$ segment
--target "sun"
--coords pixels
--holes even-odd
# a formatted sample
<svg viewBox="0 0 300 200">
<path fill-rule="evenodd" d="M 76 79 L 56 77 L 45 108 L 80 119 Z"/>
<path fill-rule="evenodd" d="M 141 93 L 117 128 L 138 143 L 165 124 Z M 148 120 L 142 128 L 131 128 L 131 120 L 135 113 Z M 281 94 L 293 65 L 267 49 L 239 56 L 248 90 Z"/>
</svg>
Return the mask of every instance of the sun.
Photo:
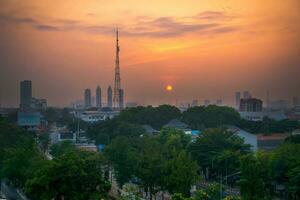
<svg viewBox="0 0 300 200">
<path fill-rule="evenodd" d="M 167 85 L 166 88 L 167 91 L 172 91 L 173 90 L 173 86 L 171 85 Z"/>
</svg>

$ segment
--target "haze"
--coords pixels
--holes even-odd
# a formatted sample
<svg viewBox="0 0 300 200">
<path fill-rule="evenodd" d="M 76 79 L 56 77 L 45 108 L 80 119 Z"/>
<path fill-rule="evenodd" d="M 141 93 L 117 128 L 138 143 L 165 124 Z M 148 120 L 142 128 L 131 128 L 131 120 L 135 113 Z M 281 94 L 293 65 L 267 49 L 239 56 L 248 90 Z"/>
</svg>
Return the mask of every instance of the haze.
<svg viewBox="0 0 300 200">
<path fill-rule="evenodd" d="M 293 96 L 300 96 L 300 11 L 300 0 L 280 0 L 254 0 L 250 1 L 234 0 L 163 0 L 113 0 L 109 1 L 99 0 L 66 0 L 62 1 L 46 0 L 0 0 L 0 104 L 7 106 L 17 106 L 19 102 L 19 80 L 32 79 L 34 96 L 47 98 L 50 106 L 67 106 L 72 100 L 82 99 L 84 88 L 91 88 L 94 94 L 97 85 L 101 86 L 103 92 L 113 83 L 115 50 L 115 28 L 119 27 L 121 52 L 120 59 L 122 86 L 125 90 L 125 102 L 134 101 L 143 104 L 160 104 L 168 100 L 170 94 L 165 91 L 166 85 L 173 85 L 171 97 L 183 101 L 195 99 L 221 99 L 230 104 L 233 100 L 234 92 L 238 90 L 250 90 L 254 96 L 264 98 L 266 90 L 270 90 L 271 98 L 282 98 L 289 99 Z"/>
</svg>

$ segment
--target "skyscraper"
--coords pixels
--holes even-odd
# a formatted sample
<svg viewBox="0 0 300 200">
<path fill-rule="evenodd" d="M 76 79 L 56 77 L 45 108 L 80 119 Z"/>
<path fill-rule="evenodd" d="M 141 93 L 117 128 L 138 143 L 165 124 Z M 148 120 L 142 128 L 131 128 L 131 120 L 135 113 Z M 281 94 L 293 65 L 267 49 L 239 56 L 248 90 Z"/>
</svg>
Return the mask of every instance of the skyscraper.
<svg viewBox="0 0 300 200">
<path fill-rule="evenodd" d="M 96 91 L 96 106 L 97 108 L 101 108 L 102 107 L 102 103 L 101 90 L 100 86 L 97 86 Z"/>
<path fill-rule="evenodd" d="M 115 73 L 114 90 L 113 98 L 114 108 L 120 108 L 121 103 L 120 101 L 121 95 L 123 95 L 121 91 L 121 85 L 120 68 L 119 55 L 120 49 L 119 44 L 118 33 L 118 29 L 116 32 L 116 52 L 115 69 Z M 122 97 L 123 99 L 123 96 Z"/>
<path fill-rule="evenodd" d="M 241 96 L 241 93 L 240 92 L 236 92 L 235 95 L 235 104 L 236 108 L 239 108 Z"/>
<path fill-rule="evenodd" d="M 91 95 L 91 90 L 89 89 L 85 89 L 84 96 L 85 108 L 90 108 L 91 106 L 91 100 L 92 102 Z"/>
<path fill-rule="evenodd" d="M 107 90 L 107 106 L 110 108 L 112 108 L 112 89 L 110 85 Z"/>
<path fill-rule="evenodd" d="M 24 110 L 30 109 L 31 105 L 32 93 L 32 82 L 29 80 L 25 80 L 20 82 L 20 107 L 23 111 Z"/>
</svg>

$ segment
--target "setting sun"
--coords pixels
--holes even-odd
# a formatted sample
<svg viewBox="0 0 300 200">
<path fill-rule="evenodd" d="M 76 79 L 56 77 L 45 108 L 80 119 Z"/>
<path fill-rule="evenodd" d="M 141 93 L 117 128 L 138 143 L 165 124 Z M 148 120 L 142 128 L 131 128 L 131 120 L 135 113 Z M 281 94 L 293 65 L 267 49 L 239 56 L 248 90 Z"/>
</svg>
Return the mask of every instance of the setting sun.
<svg viewBox="0 0 300 200">
<path fill-rule="evenodd" d="M 173 90 L 173 86 L 171 85 L 167 85 L 166 88 L 167 91 L 172 91 Z"/>
</svg>

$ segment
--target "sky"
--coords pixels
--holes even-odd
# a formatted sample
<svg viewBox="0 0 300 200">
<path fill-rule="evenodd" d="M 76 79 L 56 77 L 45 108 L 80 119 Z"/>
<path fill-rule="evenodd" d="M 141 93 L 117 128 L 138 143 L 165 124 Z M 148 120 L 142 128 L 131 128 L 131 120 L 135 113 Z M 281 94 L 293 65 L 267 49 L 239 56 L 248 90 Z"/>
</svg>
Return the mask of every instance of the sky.
<svg viewBox="0 0 300 200">
<path fill-rule="evenodd" d="M 176 98 L 179 102 L 197 99 L 201 102 L 205 99 L 215 100 L 220 99 L 229 104 L 233 103 L 235 91 L 249 90 L 254 97 L 265 98 L 267 89 L 272 99 L 290 99 L 294 96 L 300 96 L 300 0 L 294 0 L 176 0 L 80 0 L 0 0 L 0 105 L 5 106 L 17 106 L 19 102 L 19 81 L 24 80 L 33 80 L 33 97 L 46 98 L 50 106 L 68 106 L 72 101 L 82 99 L 85 88 L 91 88 L 93 96 L 98 84 L 102 89 L 102 98 L 106 103 L 106 90 L 109 85 L 113 86 L 115 54 L 115 31 L 118 26 L 120 38 L 120 49 L 121 85 L 125 92 L 125 101 L 143 104 L 158 104 L 174 102 Z M 166 85 L 173 85 L 173 91 L 165 91 Z"/>
</svg>

